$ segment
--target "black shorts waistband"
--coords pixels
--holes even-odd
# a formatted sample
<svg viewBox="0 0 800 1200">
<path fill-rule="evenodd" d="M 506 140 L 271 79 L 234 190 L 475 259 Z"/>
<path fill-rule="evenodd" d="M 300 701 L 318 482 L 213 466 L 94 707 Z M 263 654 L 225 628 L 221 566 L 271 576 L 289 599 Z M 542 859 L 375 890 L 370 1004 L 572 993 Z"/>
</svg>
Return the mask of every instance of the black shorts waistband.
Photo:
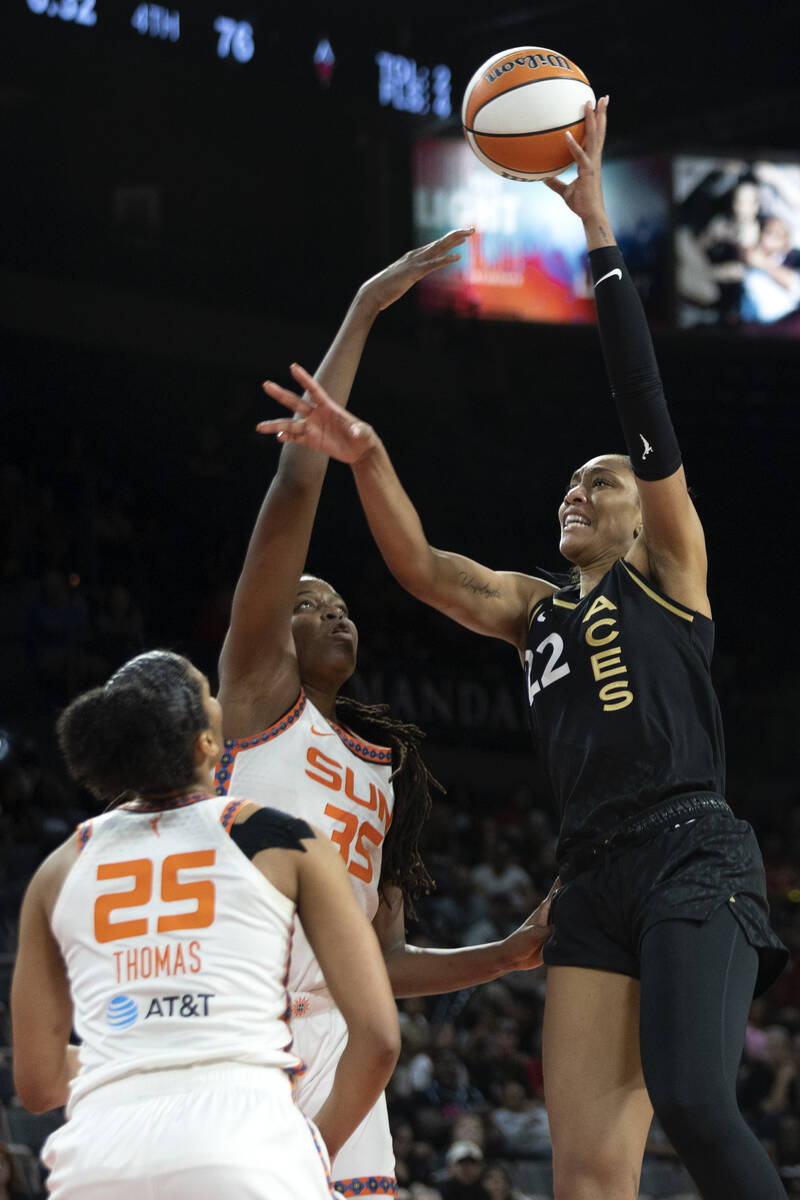
<svg viewBox="0 0 800 1200">
<path fill-rule="evenodd" d="M 558 868 L 559 877 L 562 883 L 594 865 L 602 855 L 614 849 L 642 843 L 668 827 L 685 823 L 712 812 L 726 812 L 733 816 L 732 811 L 723 796 L 712 792 L 694 792 L 674 796 L 640 813 L 635 814 L 621 822 L 604 839 L 577 843 L 566 849 Z"/>
</svg>

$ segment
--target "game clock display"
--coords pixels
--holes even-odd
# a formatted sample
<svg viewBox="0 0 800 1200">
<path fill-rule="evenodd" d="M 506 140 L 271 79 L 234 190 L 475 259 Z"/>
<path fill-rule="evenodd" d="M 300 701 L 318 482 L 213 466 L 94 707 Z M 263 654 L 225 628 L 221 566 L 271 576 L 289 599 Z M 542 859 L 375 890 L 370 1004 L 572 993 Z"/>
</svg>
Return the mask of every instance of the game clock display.
<svg viewBox="0 0 800 1200">
<path fill-rule="evenodd" d="M 56 24 L 63 23 L 101 35 L 105 32 L 113 33 L 116 39 L 127 31 L 132 38 L 139 37 L 173 44 L 186 40 L 187 31 L 197 49 L 203 46 L 203 34 L 208 55 L 240 64 L 250 63 L 256 52 L 256 41 L 253 20 L 231 11 L 199 13 L 196 2 L 182 8 L 148 3 L 107 5 L 104 0 L 25 0 L 28 12 L 34 16 L 51 19 Z"/>
<path fill-rule="evenodd" d="M 0 28 L 8 46 L 22 44 L 26 55 L 58 57 L 81 54 L 143 62 L 149 54 L 164 67 L 178 60 L 202 70 L 229 63 L 241 79 L 275 85 L 278 79 L 308 82 L 308 68 L 312 66 L 321 89 L 373 103 L 378 109 L 447 121 L 453 113 L 452 71 L 443 61 L 425 62 L 382 46 L 356 46 L 347 40 L 343 45 L 309 22 L 307 36 L 299 40 L 281 12 L 269 11 L 269 20 L 253 0 L 234 0 L 230 8 L 222 8 L 227 0 L 182 0 L 181 5 L 126 2 L 122 0 L 13 0 L 14 7 L 4 8 Z"/>
</svg>

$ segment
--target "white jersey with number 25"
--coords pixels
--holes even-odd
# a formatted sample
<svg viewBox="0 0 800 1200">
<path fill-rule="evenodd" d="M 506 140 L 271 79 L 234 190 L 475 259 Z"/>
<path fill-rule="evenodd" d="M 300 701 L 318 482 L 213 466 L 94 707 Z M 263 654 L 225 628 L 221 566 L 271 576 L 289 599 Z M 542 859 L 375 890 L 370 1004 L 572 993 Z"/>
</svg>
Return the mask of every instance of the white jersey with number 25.
<svg viewBox="0 0 800 1200">
<path fill-rule="evenodd" d="M 228 828 L 241 802 L 199 795 L 186 798 L 182 806 L 152 813 L 118 808 L 78 827 L 80 853 L 64 882 L 53 912 L 52 926 L 67 967 L 74 1006 L 74 1027 L 82 1041 L 80 1071 L 71 1088 L 70 1107 L 91 1089 L 130 1073 L 219 1061 L 255 1063 L 291 1069 L 297 1065 L 286 1020 L 288 962 L 295 905 L 272 886 L 230 839 Z"/>
</svg>

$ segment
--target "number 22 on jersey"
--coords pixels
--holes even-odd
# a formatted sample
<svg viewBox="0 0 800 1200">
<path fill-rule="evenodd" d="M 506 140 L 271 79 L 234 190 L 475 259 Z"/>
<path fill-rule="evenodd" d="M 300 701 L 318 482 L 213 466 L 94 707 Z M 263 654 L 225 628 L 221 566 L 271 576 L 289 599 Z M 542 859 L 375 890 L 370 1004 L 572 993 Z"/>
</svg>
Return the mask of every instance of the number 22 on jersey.
<svg viewBox="0 0 800 1200">
<path fill-rule="evenodd" d="M 564 641 L 558 633 L 551 633 L 536 647 L 535 651 L 525 650 L 525 669 L 529 703 L 533 703 L 534 696 L 546 687 L 570 673 L 570 667 L 566 662 L 560 663 L 564 650 Z M 534 674 L 534 656 L 548 654 L 547 660 L 538 678 Z"/>
<path fill-rule="evenodd" d="M 156 918 L 156 932 L 160 933 L 209 927 L 215 920 L 215 886 L 211 879 L 194 879 L 183 882 L 178 878 L 181 870 L 214 866 L 217 851 L 211 850 L 168 855 L 160 865 L 160 899 L 166 910 Z M 141 907 L 149 903 L 153 892 L 154 864 L 150 858 L 102 864 L 97 867 L 97 882 L 115 879 L 132 879 L 133 886 L 125 890 L 102 893 L 97 897 L 94 908 L 94 931 L 97 942 L 102 943 L 132 937 L 147 935 L 150 931 L 148 917 L 111 921 L 112 914 L 121 909 Z M 188 912 L 169 912 L 169 906 L 194 900 L 196 907 Z"/>
</svg>

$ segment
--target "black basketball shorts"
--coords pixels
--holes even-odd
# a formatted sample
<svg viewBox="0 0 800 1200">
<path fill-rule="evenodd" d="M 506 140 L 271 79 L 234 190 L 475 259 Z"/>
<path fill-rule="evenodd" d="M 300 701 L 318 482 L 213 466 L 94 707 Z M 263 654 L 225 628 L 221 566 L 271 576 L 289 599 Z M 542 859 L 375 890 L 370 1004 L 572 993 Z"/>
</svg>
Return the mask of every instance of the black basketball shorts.
<svg viewBox="0 0 800 1200">
<path fill-rule="evenodd" d="M 608 849 L 601 847 L 564 863 L 565 882 L 552 901 L 550 920 L 554 930 L 544 947 L 543 958 L 546 965 L 587 967 L 640 978 L 640 947 L 645 934 L 658 922 L 675 919 L 704 922 L 723 904 L 727 904 L 760 957 L 755 995 L 763 991 L 779 976 L 789 953 L 769 926 L 763 860 L 751 826 L 727 810 L 709 813 L 662 828 L 645 840 Z"/>
</svg>

